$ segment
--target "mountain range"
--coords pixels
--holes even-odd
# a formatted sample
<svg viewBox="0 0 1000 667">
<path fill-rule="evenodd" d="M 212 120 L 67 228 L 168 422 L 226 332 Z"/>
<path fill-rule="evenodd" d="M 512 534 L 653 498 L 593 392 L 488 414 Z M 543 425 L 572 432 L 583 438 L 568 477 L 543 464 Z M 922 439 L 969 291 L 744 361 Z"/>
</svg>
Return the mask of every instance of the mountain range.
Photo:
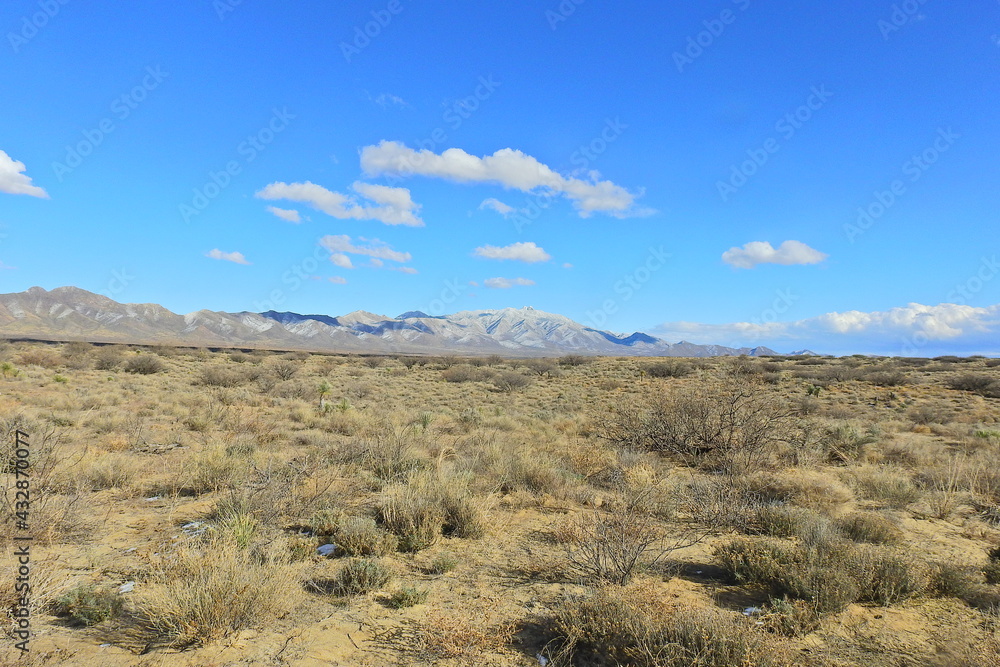
<svg viewBox="0 0 1000 667">
<path fill-rule="evenodd" d="M 184 315 L 176 314 L 159 305 L 122 303 L 75 287 L 59 287 L 49 291 L 35 286 L 21 293 L 0 294 L 0 337 L 140 344 L 170 344 L 209 347 L 236 347 L 378 354 L 392 353 L 527 356 L 556 356 L 566 354 L 621 356 L 663 356 L 696 357 L 742 355 L 760 356 L 778 354 L 767 347 L 735 348 L 686 342 L 671 343 L 640 332 L 624 335 L 587 327 L 568 318 L 527 307 L 466 311 L 436 317 L 414 310 L 392 318 L 359 310 L 341 316 L 309 315 L 275 311 L 232 313 L 202 310 Z"/>
</svg>

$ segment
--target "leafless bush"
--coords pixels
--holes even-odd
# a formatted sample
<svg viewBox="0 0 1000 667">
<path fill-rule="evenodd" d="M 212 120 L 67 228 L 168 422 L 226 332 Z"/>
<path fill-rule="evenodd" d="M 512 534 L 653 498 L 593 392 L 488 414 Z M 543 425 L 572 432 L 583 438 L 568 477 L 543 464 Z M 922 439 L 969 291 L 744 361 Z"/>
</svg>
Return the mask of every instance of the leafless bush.
<svg viewBox="0 0 1000 667">
<path fill-rule="evenodd" d="M 511 393 L 529 386 L 533 383 L 530 377 L 516 371 L 506 370 L 500 370 L 492 379 L 494 387 L 499 391 L 505 393 Z"/>
<path fill-rule="evenodd" d="M 150 375 L 159 373 L 165 370 L 165 366 L 159 356 L 148 354 L 139 354 L 128 359 L 124 367 L 125 372 L 144 375 Z"/>
<path fill-rule="evenodd" d="M 729 379 L 710 389 L 699 389 L 683 393 L 670 393 L 640 402 L 622 402 L 612 407 L 609 413 L 597 425 L 598 434 L 616 445 L 627 449 L 656 451 L 670 456 L 688 465 L 719 466 L 735 469 L 750 469 L 763 463 L 773 446 L 789 438 L 793 419 L 793 410 L 757 382 Z"/>
</svg>

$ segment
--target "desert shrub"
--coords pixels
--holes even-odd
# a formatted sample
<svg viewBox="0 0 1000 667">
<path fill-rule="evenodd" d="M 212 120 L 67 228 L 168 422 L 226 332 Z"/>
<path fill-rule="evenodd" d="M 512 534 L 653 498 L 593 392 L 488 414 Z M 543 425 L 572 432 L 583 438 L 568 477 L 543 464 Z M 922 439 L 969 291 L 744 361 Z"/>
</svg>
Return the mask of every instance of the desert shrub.
<svg viewBox="0 0 1000 667">
<path fill-rule="evenodd" d="M 411 586 L 405 586 L 394 592 L 389 598 L 386 603 L 389 607 L 398 609 L 411 607 L 426 602 L 428 595 L 428 591 Z"/>
<path fill-rule="evenodd" d="M 296 375 L 300 365 L 291 360 L 279 359 L 268 364 L 267 369 L 273 376 L 279 380 L 285 381 L 290 380 Z"/>
<path fill-rule="evenodd" d="M 558 361 L 561 366 L 572 367 L 581 366 L 591 362 L 591 358 L 581 355 L 568 354 L 560 357 Z"/>
<path fill-rule="evenodd" d="M 361 361 L 363 365 L 373 369 L 378 368 L 382 365 L 384 361 L 384 357 L 378 356 L 364 356 Z"/>
<path fill-rule="evenodd" d="M 731 378 L 714 387 L 652 397 L 638 404 L 633 398 L 615 405 L 598 422 L 596 429 L 599 435 L 616 445 L 627 449 L 656 451 L 674 458 L 685 464 L 740 469 L 753 468 L 763 463 L 774 445 L 788 438 L 793 412 L 787 405 L 765 389 L 759 381 Z"/>
<path fill-rule="evenodd" d="M 417 435 L 414 429 L 400 426 L 387 422 L 382 422 L 364 431 L 361 436 L 341 450 L 341 461 L 359 464 L 362 468 L 369 471 L 384 483 L 392 483 L 404 480 L 412 473 L 424 466 L 424 461 L 418 455 L 414 442 Z"/>
<path fill-rule="evenodd" d="M 948 385 L 951 389 L 975 393 L 987 397 L 996 398 L 1000 398 L 1000 380 L 991 375 L 983 374 L 968 373 L 957 377 L 951 380 Z"/>
<path fill-rule="evenodd" d="M 853 471 L 848 479 L 851 484 L 863 498 L 884 502 L 889 507 L 896 509 L 902 508 L 917 500 L 920 496 L 920 491 L 910 476 L 902 472 L 888 468 L 874 467 L 865 467 Z"/>
<path fill-rule="evenodd" d="M 952 420 L 952 412 L 943 406 L 922 405 L 911 409 L 908 413 L 909 418 L 916 424 L 920 425 L 937 424 L 946 424 Z"/>
<path fill-rule="evenodd" d="M 821 528 L 816 524 L 829 524 L 829 519 L 811 509 L 783 504 L 770 503 L 761 506 L 754 511 L 746 532 L 777 537 L 801 537 L 815 532 Z"/>
<path fill-rule="evenodd" d="M 462 538 L 478 539 L 484 536 L 488 529 L 487 506 L 488 500 L 476 497 L 465 488 L 461 487 L 447 488 L 443 489 L 440 502 L 444 518 L 442 530 L 445 535 Z"/>
<path fill-rule="evenodd" d="M 385 528 L 399 537 L 399 550 L 407 552 L 416 552 L 432 546 L 441 536 L 445 520 L 439 499 L 425 488 L 408 484 L 390 488 L 384 493 L 379 506 L 379 521 Z"/>
<path fill-rule="evenodd" d="M 738 615 L 714 609 L 671 609 L 666 603 L 645 591 L 613 588 L 605 588 L 590 597 L 563 602 L 546 624 L 551 640 L 544 651 L 555 664 L 583 666 L 602 665 L 618 665 L 632 667 L 731 667 L 737 665 L 772 667 L 791 664 L 780 649 Z"/>
<path fill-rule="evenodd" d="M 220 540 L 214 540 L 197 547 L 184 547 L 161 555 L 154 563 L 146 583 L 136 589 L 134 601 L 137 613 L 151 633 L 169 639 L 172 644 L 182 646 L 206 642 L 246 628 L 267 624 L 289 612 L 297 603 L 295 576 L 287 563 L 277 558 L 265 558 Z"/>
<path fill-rule="evenodd" d="M 557 375 L 559 371 L 558 363 L 553 359 L 544 358 L 542 359 L 529 359 L 524 361 L 522 365 L 532 372 L 540 376 L 547 376 L 551 377 Z"/>
<path fill-rule="evenodd" d="M 375 521 L 368 517 L 345 517 L 340 519 L 330 535 L 338 547 L 348 556 L 382 556 L 396 550 L 397 544 L 397 538 L 377 525 Z"/>
<path fill-rule="evenodd" d="M 196 454 L 185 468 L 180 485 L 181 489 L 187 492 L 199 495 L 205 493 L 216 491 L 234 484 L 245 474 L 248 468 L 247 462 L 243 459 L 228 455 L 221 447 L 214 447 L 202 451 Z"/>
<path fill-rule="evenodd" d="M 801 637 L 819 628 L 821 619 L 814 606 L 803 600 L 793 600 L 782 598 L 775 598 L 770 600 L 760 621 L 768 631 L 781 635 L 791 637 Z"/>
<path fill-rule="evenodd" d="M 230 367 L 222 365 L 208 365 L 201 369 L 199 376 L 199 383 L 206 386 L 231 388 L 239 386 L 247 382 L 249 378 L 247 373 L 243 369 Z"/>
<path fill-rule="evenodd" d="M 124 362 L 125 357 L 121 350 L 114 346 L 109 347 L 100 347 L 94 354 L 94 367 L 96 370 L 111 371 L 119 369 Z"/>
<path fill-rule="evenodd" d="M 527 387 L 532 384 L 532 378 L 516 371 L 508 370 L 501 370 L 493 376 L 492 382 L 496 390 L 506 393 L 511 393 Z"/>
<path fill-rule="evenodd" d="M 871 602 L 882 605 L 890 605 L 931 590 L 932 570 L 928 565 L 906 554 L 879 547 L 852 545 L 848 543 L 833 543 L 813 548 L 803 545 L 794 545 L 770 539 L 737 538 L 718 547 L 715 553 L 723 567 L 738 582 L 762 587 L 772 595 L 810 602 L 818 614 L 839 612 L 852 602 Z"/>
<path fill-rule="evenodd" d="M 988 359 L 984 362 L 986 367 L 990 368 L 994 368 L 1000 366 L 1000 359 L 996 358 Z"/>
<path fill-rule="evenodd" d="M 836 479 L 819 471 L 803 469 L 798 469 L 778 474 L 763 474 L 745 480 L 745 484 L 759 497 L 766 502 L 789 502 L 802 507 L 828 512 L 835 510 L 852 499 L 853 495 L 849 488 Z"/>
<path fill-rule="evenodd" d="M 139 354 L 128 359 L 124 367 L 125 371 L 133 374 L 150 375 L 158 373 L 166 369 L 162 361 L 158 356 L 151 354 Z"/>
<path fill-rule="evenodd" d="M 876 386 L 887 387 L 894 387 L 908 384 L 910 380 L 909 376 L 902 372 L 892 370 L 873 371 L 860 378 Z"/>
<path fill-rule="evenodd" d="M 58 616 L 65 617 L 73 624 L 85 626 L 90 626 L 115 617 L 120 614 L 124 606 L 124 600 L 115 589 L 85 584 L 76 587 L 59 596 L 53 603 L 53 611 Z"/>
<path fill-rule="evenodd" d="M 991 550 L 988 554 L 988 560 L 983 569 L 983 574 L 988 584 L 1000 584 L 1000 546 Z"/>
<path fill-rule="evenodd" d="M 337 573 L 334 584 L 334 591 L 341 595 L 360 595 L 380 589 L 393 579 L 393 572 L 383 564 L 375 560 L 360 558 L 356 558 L 348 561 Z"/>
<path fill-rule="evenodd" d="M 833 462 L 848 462 L 857 460 L 863 456 L 867 446 L 878 441 L 878 433 L 874 428 L 870 427 L 863 432 L 858 430 L 853 424 L 842 424 L 828 429 L 822 440 L 822 444 L 828 450 L 828 458 Z"/>
<path fill-rule="evenodd" d="M 428 567 L 428 571 L 432 574 L 444 574 L 455 570 L 458 566 L 458 560 L 453 554 L 447 553 L 441 553 L 432 560 Z"/>
<path fill-rule="evenodd" d="M 441 374 L 444 380 L 451 383 L 460 383 L 486 380 L 489 376 L 489 373 L 476 368 L 469 364 L 460 364 L 447 367 Z"/>
<path fill-rule="evenodd" d="M 679 378 L 689 376 L 694 370 L 693 366 L 689 363 L 675 360 L 663 362 L 655 363 L 646 366 L 644 370 L 648 376 L 659 378 Z"/>
<path fill-rule="evenodd" d="M 878 514 L 863 512 L 855 512 L 837 520 L 836 525 L 845 536 L 854 541 L 876 544 L 891 544 L 899 542 L 902 537 L 902 533 L 898 527 L 888 519 Z"/>
</svg>

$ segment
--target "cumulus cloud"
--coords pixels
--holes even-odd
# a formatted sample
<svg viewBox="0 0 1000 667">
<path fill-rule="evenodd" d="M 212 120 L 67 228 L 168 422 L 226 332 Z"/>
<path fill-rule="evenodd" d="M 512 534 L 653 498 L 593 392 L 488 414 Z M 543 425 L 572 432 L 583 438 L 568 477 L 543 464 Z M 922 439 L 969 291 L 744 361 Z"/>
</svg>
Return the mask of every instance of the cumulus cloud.
<svg viewBox="0 0 1000 667">
<path fill-rule="evenodd" d="M 45 190 L 32 184 L 32 179 L 25 174 L 26 168 L 25 164 L 12 158 L 4 151 L 0 149 L 0 192 L 11 194 L 22 194 L 46 199 L 50 198 Z"/>
<path fill-rule="evenodd" d="M 752 321 L 723 324 L 706 324 L 687 322 L 664 323 L 655 329 L 655 334 L 672 341 L 684 339 L 696 342 L 745 345 L 765 344 L 769 346 L 808 347 L 818 352 L 932 356 L 945 353 L 996 354 L 1000 349 L 1000 305 L 981 307 L 948 303 L 933 305 L 912 303 L 884 311 L 865 312 L 859 311 L 834 312 L 795 321 L 773 321 L 776 314 L 765 312 Z"/>
<path fill-rule="evenodd" d="M 400 263 L 409 262 L 412 258 L 411 253 L 396 251 L 387 244 L 377 239 L 370 239 L 360 238 L 355 243 L 348 235 L 328 235 L 320 239 L 319 244 L 331 252 L 330 260 L 336 265 L 345 268 L 353 268 L 353 263 L 348 255 L 359 255 L 369 257 L 373 266 L 380 267 L 384 260 Z"/>
<path fill-rule="evenodd" d="M 268 206 L 267 211 L 280 218 L 286 221 L 294 223 L 301 223 L 301 218 L 300 213 L 296 210 L 279 208 L 274 206 Z"/>
<path fill-rule="evenodd" d="M 595 212 L 607 213 L 621 218 L 648 214 L 652 211 L 635 208 L 635 199 L 642 195 L 641 191 L 634 193 L 608 180 L 600 180 L 595 172 L 591 172 L 589 180 L 563 176 L 533 157 L 518 150 L 504 148 L 491 155 L 477 157 L 457 148 L 450 148 L 438 154 L 427 149 L 415 150 L 395 141 L 382 141 L 377 145 L 365 146 L 361 152 L 361 166 L 365 173 L 372 176 L 387 174 L 402 175 L 419 175 L 453 180 L 464 183 L 494 183 L 524 192 L 538 191 L 561 195 L 571 200 L 581 216 L 585 218 Z"/>
<path fill-rule="evenodd" d="M 546 251 L 532 242 L 518 242 L 508 246 L 500 247 L 488 245 L 476 248 L 473 252 L 475 256 L 489 259 L 504 260 L 513 260 L 534 263 L 547 261 L 552 258 Z"/>
<path fill-rule="evenodd" d="M 488 198 L 482 202 L 478 208 L 481 210 L 486 209 L 490 209 L 495 211 L 505 217 L 516 210 L 515 208 L 502 202 L 495 198 Z"/>
<path fill-rule="evenodd" d="M 347 269 L 352 269 L 354 266 L 350 258 L 346 254 L 340 253 L 332 253 L 329 259 L 336 266 Z"/>
<path fill-rule="evenodd" d="M 250 264 L 241 252 L 224 252 L 218 249 L 213 249 L 206 254 L 206 257 L 218 260 L 226 261 L 246 265 Z"/>
<path fill-rule="evenodd" d="M 829 256 L 802 243 L 794 240 L 787 240 L 776 249 L 768 242 L 755 241 L 746 244 L 742 247 L 733 247 L 726 251 L 722 256 L 723 261 L 736 268 L 750 269 L 759 264 L 770 263 L 784 265 L 807 265 L 819 263 Z"/>
<path fill-rule="evenodd" d="M 535 284 L 535 282 L 529 279 L 521 278 L 506 278 L 498 277 L 496 278 L 489 278 L 483 281 L 484 286 L 495 289 L 508 289 L 517 286 L 530 286 Z"/>
<path fill-rule="evenodd" d="M 375 220 L 391 225 L 423 226 L 425 222 L 417 216 L 421 205 L 414 203 L 408 189 L 356 182 L 352 185 L 352 189 L 363 198 L 375 203 L 359 203 L 356 197 L 331 190 L 319 185 L 307 181 L 303 183 L 273 182 L 256 193 L 256 197 L 267 200 L 286 200 L 304 203 L 337 219 Z"/>
</svg>

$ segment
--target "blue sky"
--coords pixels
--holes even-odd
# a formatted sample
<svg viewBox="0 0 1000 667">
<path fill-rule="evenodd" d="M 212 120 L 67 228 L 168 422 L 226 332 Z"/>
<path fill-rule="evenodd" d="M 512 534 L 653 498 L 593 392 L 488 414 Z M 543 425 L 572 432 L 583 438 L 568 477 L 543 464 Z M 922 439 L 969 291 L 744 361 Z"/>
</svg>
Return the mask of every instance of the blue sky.
<svg viewBox="0 0 1000 667">
<path fill-rule="evenodd" d="M 0 292 L 74 285 L 126 302 L 157 302 L 175 311 L 270 309 L 339 315 L 359 308 L 389 315 L 417 309 L 432 313 L 529 305 L 612 331 L 646 331 L 671 340 L 885 354 L 1000 353 L 1000 267 L 997 263 L 1000 3 L 918 2 L 769 3 L 733 0 L 687 4 L 577 0 L 500 3 L 373 1 L 274 3 L 261 0 L 184 0 L 157 4 L 69 0 L 7 0 L 0 13 L 0 259 Z"/>
</svg>

